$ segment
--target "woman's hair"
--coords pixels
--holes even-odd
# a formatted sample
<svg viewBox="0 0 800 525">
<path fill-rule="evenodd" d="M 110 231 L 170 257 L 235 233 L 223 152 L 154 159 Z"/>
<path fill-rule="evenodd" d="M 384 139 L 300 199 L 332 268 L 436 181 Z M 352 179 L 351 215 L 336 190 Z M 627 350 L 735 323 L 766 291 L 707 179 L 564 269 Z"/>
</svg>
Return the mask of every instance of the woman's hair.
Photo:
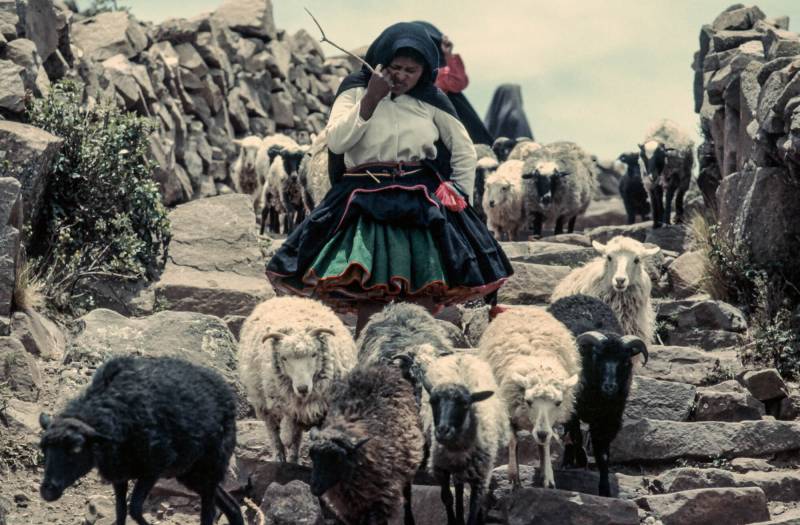
<svg viewBox="0 0 800 525">
<path fill-rule="evenodd" d="M 400 57 L 409 58 L 415 61 L 423 68 L 423 72 L 418 83 L 422 82 L 430 78 L 431 74 L 430 69 L 422 53 L 410 47 L 400 47 L 395 53 L 393 58 Z"/>
</svg>

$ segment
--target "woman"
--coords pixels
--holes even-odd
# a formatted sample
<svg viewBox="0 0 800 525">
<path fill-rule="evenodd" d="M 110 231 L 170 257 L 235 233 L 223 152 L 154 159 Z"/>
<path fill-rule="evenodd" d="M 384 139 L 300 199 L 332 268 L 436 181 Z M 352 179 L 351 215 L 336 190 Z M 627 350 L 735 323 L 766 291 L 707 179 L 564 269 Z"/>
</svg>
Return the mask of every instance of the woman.
<svg viewBox="0 0 800 525">
<path fill-rule="evenodd" d="M 329 171 L 334 185 L 311 215 L 289 236 L 267 266 L 267 274 L 274 287 L 280 291 L 318 298 L 337 308 L 358 311 L 357 333 L 371 315 L 392 300 L 414 301 L 433 311 L 445 305 L 480 297 L 498 289 L 513 271 L 503 251 L 464 199 L 472 194 L 476 159 L 472 144 L 447 97 L 434 84 L 438 56 L 436 47 L 423 28 L 415 23 L 400 23 L 387 28 L 369 48 L 365 59 L 377 71 L 373 75 L 366 67 L 342 80 L 326 130 L 329 150 Z"/>
<path fill-rule="evenodd" d="M 471 104 L 462 92 L 470 83 L 462 60 L 459 54 L 453 53 L 453 42 L 435 26 L 426 21 L 415 21 L 425 29 L 440 51 L 437 76 L 435 83 L 447 96 L 453 105 L 459 118 L 464 125 L 471 139 L 474 144 L 493 144 L 494 139 L 485 126 Z"/>
<path fill-rule="evenodd" d="M 520 86 L 516 84 L 502 84 L 496 89 L 487 112 L 485 122 L 490 134 L 497 138 L 504 137 L 515 139 L 522 137 L 534 139 L 531 129 L 524 111 Z"/>
</svg>

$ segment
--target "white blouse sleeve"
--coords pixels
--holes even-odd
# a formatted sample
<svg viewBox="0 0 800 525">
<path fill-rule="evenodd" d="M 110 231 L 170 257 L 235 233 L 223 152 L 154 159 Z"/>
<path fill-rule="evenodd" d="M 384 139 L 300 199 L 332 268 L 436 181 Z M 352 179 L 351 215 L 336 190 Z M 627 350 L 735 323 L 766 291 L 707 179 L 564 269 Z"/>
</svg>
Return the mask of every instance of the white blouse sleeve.
<svg viewBox="0 0 800 525">
<path fill-rule="evenodd" d="M 471 140 L 463 124 L 456 118 L 448 113 L 435 107 L 433 119 L 439 131 L 441 139 L 451 152 L 451 161 L 452 173 L 450 180 L 458 185 L 466 194 L 471 204 L 473 196 L 475 173 L 477 159 L 475 150 Z"/>
<path fill-rule="evenodd" d="M 337 97 L 333 105 L 328 123 L 326 127 L 328 148 L 335 154 L 342 154 L 354 146 L 362 137 L 366 131 L 368 122 L 360 117 L 360 99 L 364 90 L 360 88 L 353 88 L 344 92 Z"/>
</svg>

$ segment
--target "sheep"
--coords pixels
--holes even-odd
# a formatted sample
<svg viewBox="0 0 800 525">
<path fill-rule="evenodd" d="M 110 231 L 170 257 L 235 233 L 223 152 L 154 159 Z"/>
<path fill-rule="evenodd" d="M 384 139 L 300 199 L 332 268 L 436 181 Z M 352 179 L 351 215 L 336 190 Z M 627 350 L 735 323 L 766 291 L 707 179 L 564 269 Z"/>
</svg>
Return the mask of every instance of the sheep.
<svg viewBox="0 0 800 525">
<path fill-rule="evenodd" d="M 611 443 L 621 428 L 623 414 L 631 386 L 633 365 L 632 360 L 635 356 L 641 354 L 646 365 L 648 354 L 645 343 L 636 336 L 620 336 L 622 329 L 611 308 L 598 298 L 577 294 L 560 299 L 548 307 L 549 312 L 569 329 L 576 338 L 582 361 L 582 373 L 575 404 L 575 412 L 565 428 L 570 439 L 565 446 L 562 467 L 575 466 L 585 468 L 588 462 L 584 451 L 580 421 L 588 424 L 600 477 L 598 491 L 600 496 L 610 496 L 609 475 L 608 467 Z"/>
<path fill-rule="evenodd" d="M 261 151 L 263 142 L 261 137 L 255 136 L 248 136 L 242 139 L 234 139 L 233 141 L 239 148 L 239 152 L 237 157 L 232 166 L 230 176 L 233 187 L 236 192 L 250 195 L 255 198 L 259 195 L 263 183 L 260 179 L 256 168 L 257 164 L 257 158 Z"/>
<path fill-rule="evenodd" d="M 570 142 L 555 142 L 544 146 L 530 154 L 525 162 L 522 175 L 526 213 L 529 219 L 533 221 L 531 229 L 535 236 L 541 236 L 543 221 L 555 220 L 554 236 L 563 233 L 564 221 L 568 219 L 568 232 L 572 233 L 578 216 L 586 212 L 595 191 L 596 182 L 591 157 L 575 144 Z"/>
<path fill-rule="evenodd" d="M 691 183 L 691 174 L 694 162 L 693 152 L 694 144 L 690 137 L 671 120 L 663 119 L 650 128 L 643 143 L 639 144 L 641 172 L 644 176 L 644 186 L 650 195 L 653 214 L 653 228 L 658 228 L 665 224 L 669 225 L 673 197 L 675 198 L 676 224 L 684 221 L 683 199 Z"/>
<path fill-rule="evenodd" d="M 303 203 L 303 189 L 299 182 L 298 169 L 308 147 L 298 145 L 295 140 L 281 133 L 264 138 L 262 149 L 259 149 L 256 162 L 259 179 L 264 181 L 259 200 L 261 219 L 261 234 L 268 228 L 278 234 L 280 229 L 287 234 L 305 217 L 305 209 Z M 282 218 L 283 227 L 279 226 Z"/>
<path fill-rule="evenodd" d="M 522 173 L 524 162 L 520 160 L 509 160 L 500 165 L 496 172 L 489 176 L 486 182 L 483 207 L 487 215 L 487 227 L 494 233 L 496 240 L 503 240 L 504 235 L 510 241 L 515 241 L 527 223 L 523 198 Z"/>
<path fill-rule="evenodd" d="M 486 362 L 476 356 L 462 353 L 439 358 L 426 368 L 423 383 L 428 394 L 431 410 L 426 417 L 432 418 L 422 424 L 429 433 L 429 440 L 433 445 L 431 450 L 430 467 L 441 487 L 441 497 L 447 512 L 448 524 L 463 523 L 463 491 L 465 482 L 470 484 L 470 498 L 467 524 L 472 525 L 482 522 L 482 501 L 500 447 L 507 446 L 509 430 L 508 418 L 500 397 L 494 395 L 498 388 L 491 369 Z M 450 477 L 454 476 L 458 504 L 453 513 L 453 498 L 450 488 Z"/>
<path fill-rule="evenodd" d="M 653 343 L 655 324 L 655 314 L 650 296 L 652 285 L 651 280 L 645 269 L 644 258 L 656 255 L 660 250 L 659 246 L 649 248 L 634 239 L 622 236 L 613 237 L 606 245 L 594 240 L 592 245 L 600 255 L 582 266 L 574 269 L 557 284 L 550 298 L 551 303 L 567 296 L 580 293 L 599 298 L 612 308 L 622 327 L 622 333 L 637 335 L 647 344 Z"/>
<path fill-rule="evenodd" d="M 509 154 L 507 160 L 525 160 L 536 151 L 542 148 L 542 145 L 529 139 L 518 139 L 516 144 Z"/>
<path fill-rule="evenodd" d="M 518 140 L 505 137 L 498 137 L 493 143 L 491 148 L 495 154 L 497 160 L 502 163 L 507 160 L 510 153 L 514 148 Z"/>
<path fill-rule="evenodd" d="M 483 204 L 483 199 L 486 181 L 489 176 L 494 173 L 498 166 L 498 162 L 496 156 L 489 146 L 482 144 L 476 144 L 475 147 L 477 159 L 475 180 L 472 201 L 474 209 L 482 221 L 486 223 L 487 218 Z"/>
<path fill-rule="evenodd" d="M 580 357 L 575 345 L 575 339 L 565 326 L 544 310 L 510 309 L 496 316 L 479 341 L 479 355 L 489 363 L 496 378 L 510 419 L 511 431 L 508 449 L 509 453 L 508 473 L 514 487 L 520 487 L 516 432 L 521 429 L 530 430 L 538 445 L 545 487 L 554 488 L 555 484 L 550 453 L 550 443 L 553 438 L 557 439 L 553 429 L 555 425 L 568 421 L 573 411 L 576 387 L 581 373 Z"/>
<path fill-rule="evenodd" d="M 331 188 L 331 184 L 328 172 L 328 156 L 326 132 L 323 130 L 319 136 L 315 138 L 305 155 L 299 169 L 299 175 L 300 183 L 303 189 L 302 195 L 306 215 L 310 214 L 320 203 Z"/>
<path fill-rule="evenodd" d="M 42 498 L 49 502 L 59 499 L 65 490 L 96 466 L 102 478 L 113 484 L 116 502 L 116 524 L 124 524 L 128 512 L 139 525 L 148 525 L 143 516 L 143 502 L 159 478 L 173 477 L 201 496 L 201 525 L 212 525 L 218 505 L 231 525 L 245 525 L 238 503 L 221 486 L 236 444 L 236 399 L 231 388 L 217 372 L 182 360 L 166 357 L 121 356 L 113 358 L 98 368 L 86 390 L 73 400 L 54 418 L 42 412 L 38 421 L 44 430 L 40 445 L 44 455 L 45 470 L 40 489 Z M 136 480 L 128 507 L 126 497 L 129 480 Z"/>
<path fill-rule="evenodd" d="M 349 373 L 331 393 L 330 410 L 319 431 L 313 431 L 310 457 L 312 462 L 311 491 L 315 496 L 323 496 L 341 520 L 350 525 L 365 523 L 385 524 L 398 513 L 401 500 L 405 500 L 405 523 L 414 523 L 411 508 L 411 482 L 422 462 L 424 438 L 412 388 L 397 368 L 380 364 L 369 366 L 360 365 Z"/>
<path fill-rule="evenodd" d="M 297 462 L 303 431 L 319 423 L 327 411 L 329 390 L 333 382 L 356 365 L 356 350 L 354 342 L 348 330 L 331 309 L 321 303 L 303 297 L 276 297 L 260 303 L 243 323 L 239 346 L 239 372 L 249 400 L 259 418 L 264 421 L 276 450 L 279 461 L 286 462 L 286 444 L 292 444 L 290 462 Z"/>
<path fill-rule="evenodd" d="M 648 200 L 648 193 L 643 184 L 642 179 L 638 153 L 622 153 L 618 159 L 626 168 L 625 173 L 619 180 L 619 192 L 623 200 L 627 216 L 628 224 L 635 224 L 637 215 L 641 216 L 642 221 L 646 221 L 650 212 L 650 204 Z"/>
</svg>

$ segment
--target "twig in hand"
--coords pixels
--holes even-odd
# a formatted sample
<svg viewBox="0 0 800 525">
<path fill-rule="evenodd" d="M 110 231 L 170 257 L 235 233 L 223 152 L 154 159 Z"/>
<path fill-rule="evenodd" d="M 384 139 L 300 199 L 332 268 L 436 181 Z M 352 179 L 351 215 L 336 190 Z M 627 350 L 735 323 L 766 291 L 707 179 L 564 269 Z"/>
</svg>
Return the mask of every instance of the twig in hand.
<svg viewBox="0 0 800 525">
<path fill-rule="evenodd" d="M 245 497 L 244 500 L 245 505 L 254 511 L 256 515 L 258 521 L 258 525 L 265 525 L 265 515 L 257 505 L 249 498 Z"/>
<path fill-rule="evenodd" d="M 311 17 L 319 29 L 322 36 L 320 42 L 326 42 L 343 52 L 357 60 L 365 66 L 374 74 L 376 73 L 375 69 L 362 58 L 343 48 L 339 46 L 327 38 L 324 31 L 319 23 L 312 13 L 306 8 L 304 8 Z"/>
</svg>

